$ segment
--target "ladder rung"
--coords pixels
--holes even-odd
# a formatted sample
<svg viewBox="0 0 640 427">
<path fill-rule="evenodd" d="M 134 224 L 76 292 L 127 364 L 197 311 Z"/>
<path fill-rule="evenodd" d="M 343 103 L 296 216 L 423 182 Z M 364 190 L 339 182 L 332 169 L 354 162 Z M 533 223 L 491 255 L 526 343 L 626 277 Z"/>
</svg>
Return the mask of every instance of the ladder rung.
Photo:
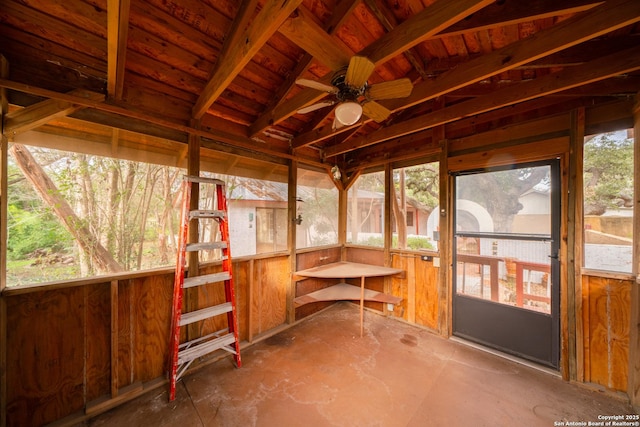
<svg viewBox="0 0 640 427">
<path fill-rule="evenodd" d="M 221 273 L 216 273 L 199 276 L 184 278 L 183 288 L 187 288 L 204 285 L 212 283 L 220 282 L 231 279 L 231 276 L 229 272 L 219 272 Z"/>
<path fill-rule="evenodd" d="M 225 212 L 221 210 L 193 210 L 189 212 L 189 217 L 190 219 L 199 218 L 215 218 L 224 219 L 225 217 Z"/>
<path fill-rule="evenodd" d="M 226 346 L 235 343 L 235 337 L 233 333 L 228 334 L 223 336 L 200 344 L 189 347 L 184 350 L 178 352 L 178 364 L 182 364 L 190 361 L 210 353 L 216 350 L 221 349 Z"/>
<path fill-rule="evenodd" d="M 230 301 L 225 303 L 194 311 L 193 312 L 183 313 L 180 319 L 179 326 L 183 326 L 199 321 L 203 320 L 222 314 L 227 313 L 232 311 L 232 305 Z"/>
<path fill-rule="evenodd" d="M 194 176 L 187 175 L 183 177 L 185 178 L 184 179 L 190 182 L 194 182 L 208 184 L 221 185 L 225 185 L 225 182 L 219 179 L 213 178 Z"/>
<path fill-rule="evenodd" d="M 186 251 L 191 252 L 195 251 L 208 250 L 220 249 L 227 248 L 227 241 L 220 241 L 218 242 L 210 242 L 190 243 L 186 245 Z"/>
</svg>

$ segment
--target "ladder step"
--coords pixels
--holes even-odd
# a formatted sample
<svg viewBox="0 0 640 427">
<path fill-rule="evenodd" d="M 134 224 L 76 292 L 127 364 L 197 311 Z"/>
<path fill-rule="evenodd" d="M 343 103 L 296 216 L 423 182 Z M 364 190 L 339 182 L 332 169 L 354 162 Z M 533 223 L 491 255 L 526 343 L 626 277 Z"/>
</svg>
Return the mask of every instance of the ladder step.
<svg viewBox="0 0 640 427">
<path fill-rule="evenodd" d="M 186 245 L 186 251 L 191 252 L 204 250 L 223 249 L 228 246 L 226 241 L 220 241 L 216 242 L 210 242 L 190 243 Z"/>
<path fill-rule="evenodd" d="M 225 185 L 225 182 L 219 179 L 195 176 L 184 176 L 185 181 L 194 182 L 208 184 L 221 185 Z"/>
<path fill-rule="evenodd" d="M 199 276 L 184 278 L 183 288 L 189 288 L 193 287 L 200 286 L 212 283 L 220 282 L 231 279 L 231 276 L 229 272 L 219 272 L 221 273 L 216 273 Z"/>
<path fill-rule="evenodd" d="M 192 346 L 178 352 L 178 364 L 183 364 L 222 348 L 228 345 L 235 343 L 235 337 L 233 333 L 230 333 L 221 337 Z"/>
<path fill-rule="evenodd" d="M 193 312 L 183 313 L 180 319 L 179 326 L 183 326 L 199 321 L 203 320 L 222 314 L 227 313 L 232 311 L 232 305 L 230 301 L 225 303 L 194 311 Z"/>
<path fill-rule="evenodd" d="M 220 210 L 193 210 L 189 212 L 189 219 L 200 218 L 209 218 L 224 219 L 226 215 L 224 211 Z"/>
</svg>

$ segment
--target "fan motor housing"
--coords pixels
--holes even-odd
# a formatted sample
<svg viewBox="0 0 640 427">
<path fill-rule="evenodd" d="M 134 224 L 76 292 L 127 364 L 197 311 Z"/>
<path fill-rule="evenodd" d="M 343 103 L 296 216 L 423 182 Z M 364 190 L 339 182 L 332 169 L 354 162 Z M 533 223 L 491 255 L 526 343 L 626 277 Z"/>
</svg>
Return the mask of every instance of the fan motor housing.
<svg viewBox="0 0 640 427">
<path fill-rule="evenodd" d="M 345 71 L 337 73 L 332 79 L 331 82 L 332 85 L 338 88 L 338 92 L 335 97 L 341 102 L 350 100 L 351 101 L 357 101 L 359 97 L 363 95 L 367 86 L 366 82 L 361 88 L 355 88 L 349 85 L 345 82 L 346 72 L 346 68 Z"/>
</svg>

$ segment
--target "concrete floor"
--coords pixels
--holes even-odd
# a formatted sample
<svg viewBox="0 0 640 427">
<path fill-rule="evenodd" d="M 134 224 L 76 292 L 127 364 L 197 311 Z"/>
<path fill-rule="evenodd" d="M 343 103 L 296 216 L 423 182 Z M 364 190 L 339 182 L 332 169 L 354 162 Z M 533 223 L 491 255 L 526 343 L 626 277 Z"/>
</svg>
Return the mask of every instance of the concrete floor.
<svg viewBox="0 0 640 427">
<path fill-rule="evenodd" d="M 422 329 L 365 311 L 365 333 L 361 339 L 358 306 L 348 303 L 337 303 L 328 309 L 244 351 L 242 369 L 233 368 L 231 356 L 205 367 L 182 379 L 178 384 L 176 401 L 168 403 L 168 386 L 158 389 L 84 423 L 88 426 L 307 426 L 549 426 L 572 425 L 566 422 L 597 422 L 602 415 L 634 414 L 633 409 L 623 400 L 608 394 L 565 382 L 556 376 L 488 353 L 452 340 L 446 340 Z"/>
</svg>

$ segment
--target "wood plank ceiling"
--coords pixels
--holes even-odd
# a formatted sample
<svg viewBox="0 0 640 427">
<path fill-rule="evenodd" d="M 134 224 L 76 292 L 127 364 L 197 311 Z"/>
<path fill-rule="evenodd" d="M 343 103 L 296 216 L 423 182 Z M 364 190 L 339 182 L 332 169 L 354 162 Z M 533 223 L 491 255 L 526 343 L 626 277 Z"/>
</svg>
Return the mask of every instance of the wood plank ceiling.
<svg viewBox="0 0 640 427">
<path fill-rule="evenodd" d="M 639 0 L 500 0 L 203 0 L 3 0 L 0 10 L 0 50 L 10 69 L 0 80 L 0 86 L 7 89 L 10 108 L 5 117 L 3 132 L 10 140 L 31 129 L 110 142 L 116 152 L 119 144 L 150 151 L 168 150 L 157 141 L 175 141 L 186 147 L 189 134 L 200 135 L 203 147 L 223 154 L 218 160 L 249 157 L 282 165 L 293 159 L 312 166 L 329 167 L 338 163 L 345 172 L 373 167 L 387 161 L 429 155 L 439 144 L 432 137 L 432 128 L 443 125 L 445 138 L 459 138 L 520 121 L 632 96 L 640 90 Z M 375 66 L 367 85 L 408 77 L 414 85 L 409 97 L 379 101 L 392 115 L 378 123 L 365 116 L 354 125 L 333 130 L 333 106 L 301 115 L 298 110 L 335 95 L 295 84 L 300 77 L 329 84 L 333 76 L 356 54 L 368 58 Z"/>
</svg>

